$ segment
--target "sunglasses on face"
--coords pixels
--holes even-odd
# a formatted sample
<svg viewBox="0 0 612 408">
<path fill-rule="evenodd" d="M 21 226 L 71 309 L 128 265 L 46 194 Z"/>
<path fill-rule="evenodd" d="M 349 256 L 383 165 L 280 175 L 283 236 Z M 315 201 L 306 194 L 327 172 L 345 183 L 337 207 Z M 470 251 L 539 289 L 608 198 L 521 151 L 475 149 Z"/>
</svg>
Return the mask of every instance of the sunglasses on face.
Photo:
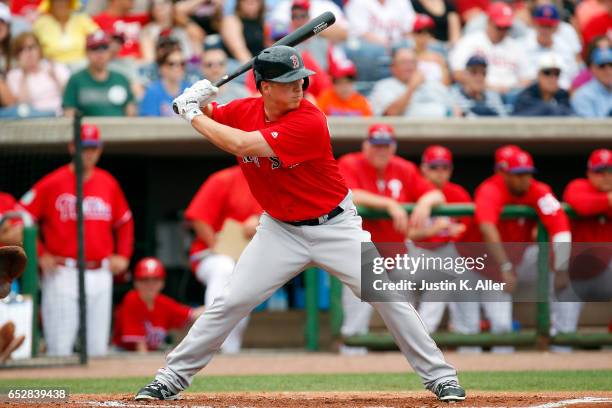
<svg viewBox="0 0 612 408">
<path fill-rule="evenodd" d="M 292 13 L 291 15 L 291 19 L 294 20 L 298 20 L 307 19 L 309 18 L 309 14 L 307 13 Z"/>
<path fill-rule="evenodd" d="M 594 170 L 590 170 L 594 173 L 599 175 L 608 174 L 612 174 L 612 167 L 605 167 L 603 168 L 598 169 Z"/>
<path fill-rule="evenodd" d="M 90 46 L 89 51 L 97 52 L 101 51 L 105 51 L 109 50 L 109 46 L 107 45 L 100 45 L 92 47 L 91 48 Z"/>
<path fill-rule="evenodd" d="M 496 29 L 501 32 L 505 32 L 509 31 L 511 27 L 505 27 L 495 26 Z"/>
<path fill-rule="evenodd" d="M 559 77 L 561 72 L 559 69 L 544 69 L 540 71 L 544 76 L 552 76 Z"/>
<path fill-rule="evenodd" d="M 447 171 L 451 169 L 452 167 L 452 166 L 445 164 L 431 164 L 427 167 L 431 170 L 437 171 L 438 170 L 442 170 Z"/>
<path fill-rule="evenodd" d="M 486 76 L 486 69 L 469 69 L 468 71 L 473 75 Z"/>
<path fill-rule="evenodd" d="M 612 67 L 612 62 L 608 62 L 608 63 L 601 64 L 597 64 L 597 66 L 601 69 L 608 68 Z"/>
</svg>

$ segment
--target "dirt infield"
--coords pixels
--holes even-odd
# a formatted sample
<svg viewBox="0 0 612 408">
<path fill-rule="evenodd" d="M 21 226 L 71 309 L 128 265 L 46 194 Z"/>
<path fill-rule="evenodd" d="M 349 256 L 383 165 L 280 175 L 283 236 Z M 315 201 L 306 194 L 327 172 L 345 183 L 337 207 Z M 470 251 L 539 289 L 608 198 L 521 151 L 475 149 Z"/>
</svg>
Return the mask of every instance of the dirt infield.
<svg viewBox="0 0 612 408">
<path fill-rule="evenodd" d="M 72 397 L 68 403 L 64 402 L 60 406 L 75 407 L 124 407 L 128 408 L 179 407 L 244 408 L 248 407 L 257 408 L 321 408 L 406 408 L 421 407 L 425 408 L 442 407 L 507 407 L 554 408 L 568 407 L 577 408 L 604 408 L 612 406 L 612 392 L 590 392 L 586 393 L 554 392 L 535 393 L 529 392 L 471 392 L 465 402 L 451 404 L 438 402 L 429 392 L 396 392 L 392 393 L 364 392 L 312 392 L 310 393 L 243 393 L 185 394 L 180 401 L 135 402 L 132 395 L 77 395 Z M 33 407 L 50 406 L 40 404 L 25 404 L 20 407 Z"/>
</svg>

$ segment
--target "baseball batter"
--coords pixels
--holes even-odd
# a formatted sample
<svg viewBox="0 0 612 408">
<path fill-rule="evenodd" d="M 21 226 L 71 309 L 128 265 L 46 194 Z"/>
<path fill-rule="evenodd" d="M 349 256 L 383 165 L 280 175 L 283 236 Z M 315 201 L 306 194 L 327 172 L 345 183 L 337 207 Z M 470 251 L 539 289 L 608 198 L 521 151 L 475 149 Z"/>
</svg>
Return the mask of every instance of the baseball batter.
<svg viewBox="0 0 612 408">
<path fill-rule="evenodd" d="M 423 178 L 414 164 L 396 155 L 397 146 L 394 129 L 390 125 L 379 123 L 370 126 L 367 139 L 363 141 L 361 152 L 350 153 L 340 158 L 338 163 L 341 173 L 352 192 L 354 204 L 362 206 L 386 211 L 391 219 L 367 220 L 363 221 L 363 229 L 369 232 L 373 243 L 402 243 L 390 251 L 403 251 L 409 228 L 409 215 L 400 203 L 416 202 L 419 207 L 425 206 L 424 211 L 429 212 L 433 206 L 444 202 L 444 197 L 435 189 L 434 185 Z M 344 337 L 364 334 L 368 332 L 372 309 L 371 305 L 362 301 L 345 287 L 342 293 L 343 321 L 340 334 Z M 344 354 L 362 354 L 367 352 L 366 348 L 340 345 L 339 351 Z"/>
<path fill-rule="evenodd" d="M 135 400 L 176 399 L 179 393 L 190 385 L 194 375 L 208 364 L 234 326 L 254 308 L 308 265 L 317 265 L 336 276 L 356 294 L 360 295 L 361 243 L 370 241 L 370 234 L 363 230 L 349 191 L 333 156 L 327 122 L 323 113 L 302 97 L 313 71 L 305 69 L 301 57 L 293 47 L 275 46 L 262 51 L 255 59 L 254 65 L 257 87 L 262 96 L 237 100 L 225 105 L 210 104 L 218 90 L 207 80 L 199 81 L 175 100 L 182 116 L 202 135 L 223 150 L 236 155 L 254 196 L 264 210 L 256 234 L 241 256 L 224 291 L 194 324 L 185 338 L 167 357 L 166 366 L 158 371 L 156 378 L 136 394 Z M 404 355 L 421 378 L 425 386 L 444 401 L 457 401 L 465 399 L 465 392 L 458 383 L 456 370 L 445 361 L 441 352 L 430 337 L 414 309 L 407 303 L 388 302 L 373 304 L 387 325 Z M 413 221 L 419 223 L 430 215 L 416 212 Z"/>
<path fill-rule="evenodd" d="M 212 174 L 203 184 L 191 202 L 185 213 L 186 219 L 190 220 L 196 236 L 190 251 L 190 259 L 197 279 L 206 286 L 204 301 L 206 307 L 210 306 L 216 297 L 221 294 L 229 279 L 235 266 L 235 260 L 227 255 L 216 253 L 212 250 L 216 241 L 217 234 L 222 228 L 226 219 L 232 219 L 242 223 L 243 234 L 250 239 L 254 235 L 262 209 L 252 195 L 246 180 L 238 165 Z M 222 352 L 227 353 L 237 353 L 241 349 L 243 334 L 248 324 L 248 315 L 232 331 L 222 345 Z"/>
<path fill-rule="evenodd" d="M 102 152 L 102 144 L 98 128 L 94 125 L 84 124 L 81 129 L 83 148 L 82 156 L 83 166 L 83 206 L 85 230 L 85 288 L 87 304 L 87 348 L 89 356 L 99 356 L 107 353 L 110 333 L 113 274 L 119 274 L 127 269 L 133 248 L 133 221 L 131 212 L 121 188 L 112 175 L 96 166 Z M 20 205 L 36 219 L 40 226 L 42 252 L 39 258 L 39 264 L 42 271 L 41 283 L 42 295 L 41 308 L 44 335 L 48 354 L 52 356 L 66 356 L 72 353 L 77 334 L 79 320 L 78 315 L 77 226 L 74 163 L 63 166 L 42 178 L 21 198 Z M 75 151 L 72 142 L 68 148 L 73 156 Z"/>
</svg>

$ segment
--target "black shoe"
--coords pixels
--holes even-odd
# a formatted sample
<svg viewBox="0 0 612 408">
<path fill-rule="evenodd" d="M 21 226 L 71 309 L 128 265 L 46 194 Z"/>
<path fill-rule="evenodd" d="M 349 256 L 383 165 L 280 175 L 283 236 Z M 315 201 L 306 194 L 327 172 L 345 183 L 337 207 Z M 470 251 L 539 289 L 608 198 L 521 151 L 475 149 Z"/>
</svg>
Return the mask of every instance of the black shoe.
<svg viewBox="0 0 612 408">
<path fill-rule="evenodd" d="M 179 398 L 178 393 L 174 393 L 164 384 L 154 379 L 152 382 L 141 389 L 135 396 L 135 400 L 139 401 L 148 400 L 175 400 Z"/>
<path fill-rule="evenodd" d="M 448 402 L 452 402 L 461 401 L 465 400 L 466 396 L 465 390 L 454 380 L 451 380 L 441 383 L 435 388 L 434 392 L 440 401 Z"/>
</svg>

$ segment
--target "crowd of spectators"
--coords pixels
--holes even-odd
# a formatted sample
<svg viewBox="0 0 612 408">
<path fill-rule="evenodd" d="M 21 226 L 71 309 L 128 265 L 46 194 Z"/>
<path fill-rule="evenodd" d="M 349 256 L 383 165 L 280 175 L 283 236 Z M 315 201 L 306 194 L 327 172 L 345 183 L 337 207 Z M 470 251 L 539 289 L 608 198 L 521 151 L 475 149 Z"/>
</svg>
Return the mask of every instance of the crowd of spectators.
<svg viewBox="0 0 612 408">
<path fill-rule="evenodd" d="M 172 116 L 170 101 L 198 78 L 215 80 L 320 13 L 331 10 L 338 21 L 319 35 L 298 46 L 307 67 L 315 71 L 307 97 L 330 116 L 401 116 L 437 118 L 459 116 L 562 116 L 607 117 L 612 115 L 612 4 L 611 0 L 530 0 L 526 1 L 452 0 L 87 0 L 0 0 L 0 118 L 15 118 L 69 115 L 79 108 L 86 115 L 123 116 Z M 257 93 L 251 72 L 221 88 L 220 102 Z"/>
</svg>

